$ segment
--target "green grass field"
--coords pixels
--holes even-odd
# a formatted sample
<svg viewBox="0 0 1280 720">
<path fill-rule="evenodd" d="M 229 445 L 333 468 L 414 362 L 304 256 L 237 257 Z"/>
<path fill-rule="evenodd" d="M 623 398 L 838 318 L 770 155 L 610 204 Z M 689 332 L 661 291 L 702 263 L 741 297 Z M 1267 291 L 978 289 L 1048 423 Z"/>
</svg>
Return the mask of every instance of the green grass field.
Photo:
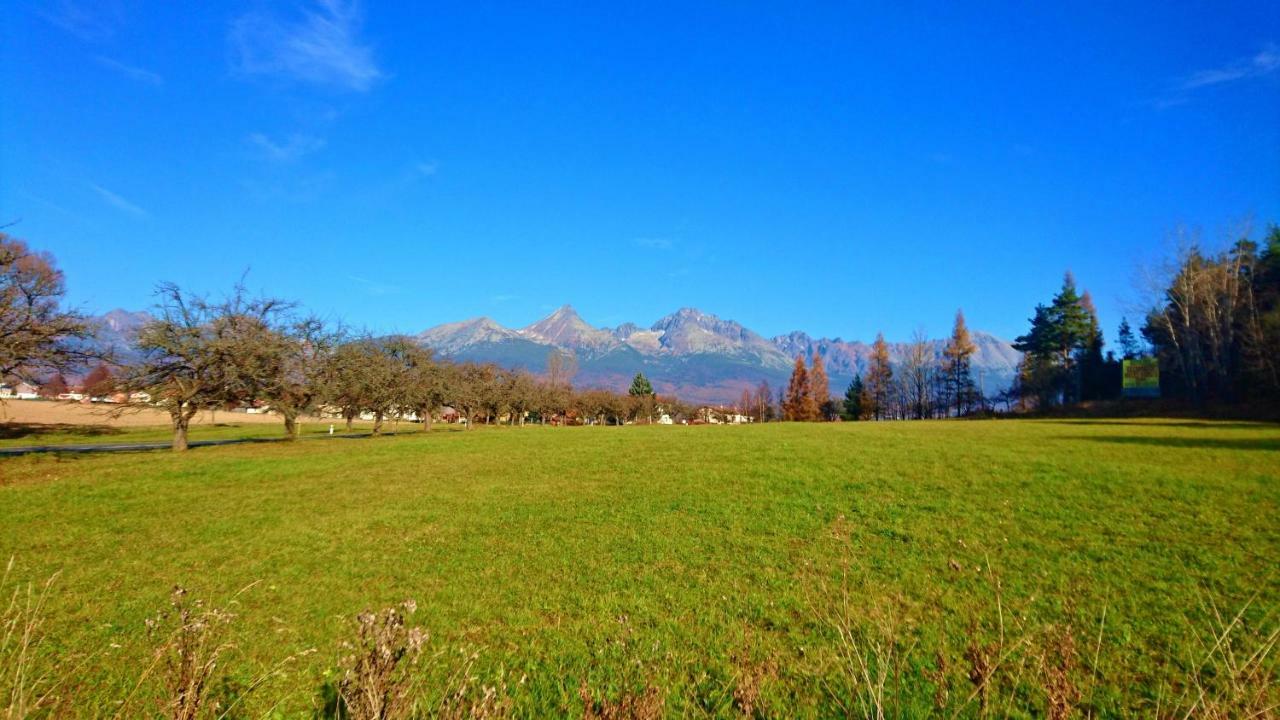
<svg viewBox="0 0 1280 720">
<path fill-rule="evenodd" d="M 34 455 L 0 460 L 0 553 L 15 558 L 8 589 L 57 576 L 48 594 L 39 660 L 74 678 L 63 690 L 84 715 L 145 715 L 163 692 L 144 621 L 166 607 L 174 584 L 232 612 L 216 695 L 242 698 L 228 717 L 309 716 L 329 694 L 354 614 L 413 598 L 430 640 L 416 667 L 423 708 L 438 710 L 445 695 L 475 696 L 487 685 L 516 716 L 583 716 L 582 690 L 601 702 L 652 692 L 666 716 L 733 717 L 745 706 L 764 717 L 862 716 L 881 704 L 891 716 L 957 715 L 1045 716 L 1057 698 L 1084 715 L 1182 715 L 1203 687 L 1227 709 L 1277 702 L 1278 653 L 1266 649 L 1280 620 L 1280 426 L 1179 420 L 1008 420 L 735 427 L 499 428 L 390 437 L 91 456 Z"/>
</svg>

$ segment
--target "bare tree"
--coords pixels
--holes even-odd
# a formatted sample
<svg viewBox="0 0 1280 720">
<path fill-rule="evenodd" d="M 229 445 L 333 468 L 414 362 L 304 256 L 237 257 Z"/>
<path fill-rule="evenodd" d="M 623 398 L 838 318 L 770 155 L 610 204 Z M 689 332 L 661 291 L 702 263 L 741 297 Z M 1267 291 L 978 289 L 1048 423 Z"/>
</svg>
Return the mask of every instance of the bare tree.
<svg viewBox="0 0 1280 720">
<path fill-rule="evenodd" d="M 767 381 L 762 380 L 755 390 L 754 401 L 754 407 L 760 422 L 767 422 L 772 414 L 772 400 L 773 396 Z"/>
<path fill-rule="evenodd" d="M 497 373 L 496 367 L 488 364 L 464 363 L 452 367 L 447 376 L 446 395 L 448 402 L 461 412 L 466 421 L 467 430 L 471 428 L 480 410 L 484 409 L 488 396 L 489 388 L 493 383 Z"/>
<path fill-rule="evenodd" d="M 924 419 L 930 414 L 932 405 L 930 392 L 934 383 L 935 364 L 932 346 L 923 330 L 916 330 L 903 360 L 900 373 L 900 378 L 905 396 L 904 409 L 908 410 L 914 419 Z"/>
<path fill-rule="evenodd" d="M 138 399 L 164 407 L 170 414 L 174 434 L 172 446 L 175 451 L 187 450 L 189 422 L 200 410 L 246 403 L 262 397 L 281 372 L 277 340 L 277 321 L 292 305 L 272 298 L 251 298 L 241 284 L 224 301 L 214 302 L 185 293 L 175 284 L 163 284 L 157 291 L 159 298 L 154 319 L 142 327 L 136 345 L 142 356 L 138 363 L 126 369 L 121 384 L 133 401 L 116 412 L 136 407 Z"/>
<path fill-rule="evenodd" d="M 365 401 L 365 382 L 364 373 L 366 362 L 371 355 L 372 349 L 367 338 L 340 343 L 327 357 L 322 367 L 322 399 L 323 403 L 337 410 L 345 420 L 347 432 L 352 431 L 354 419 L 362 412 Z"/>
<path fill-rule="evenodd" d="M 1251 247 L 1240 242 L 1230 250 L 1209 256 L 1194 244 L 1186 245 L 1179 252 L 1163 294 L 1163 303 L 1149 314 L 1143 333 L 1156 347 L 1164 368 L 1184 386 L 1189 398 L 1198 402 L 1212 399 L 1232 400 L 1235 389 L 1232 384 L 1241 360 L 1241 350 L 1249 344 L 1241 342 L 1240 331 L 1248 332 L 1256 313 L 1249 281 L 1255 257 Z"/>
<path fill-rule="evenodd" d="M 569 385 L 576 374 L 578 369 L 576 357 L 572 354 L 558 349 L 553 349 L 548 353 L 547 362 L 547 380 L 552 386 Z"/>
<path fill-rule="evenodd" d="M 264 390 L 263 399 L 283 417 L 286 434 L 291 440 L 299 436 L 298 417 L 315 409 L 323 396 L 326 367 L 339 340 L 340 334 L 327 329 L 322 321 L 311 316 L 286 323 L 279 331 L 264 337 L 263 341 L 272 344 L 271 350 L 278 354 L 276 374 Z"/>
<path fill-rule="evenodd" d="M 64 309 L 65 286 L 63 276 L 50 255 L 31 251 L 23 241 L 0 232 L 0 379 L 14 376 L 34 382 L 40 374 L 70 370 L 100 355 L 88 345 L 93 334 L 89 321 L 80 313 Z"/>
<path fill-rule="evenodd" d="M 418 418 L 423 425 L 424 431 L 430 431 L 433 413 L 443 405 L 445 392 L 444 382 L 445 378 L 441 366 L 435 361 L 430 350 L 414 345 L 406 349 L 405 358 L 405 404 Z"/>
</svg>

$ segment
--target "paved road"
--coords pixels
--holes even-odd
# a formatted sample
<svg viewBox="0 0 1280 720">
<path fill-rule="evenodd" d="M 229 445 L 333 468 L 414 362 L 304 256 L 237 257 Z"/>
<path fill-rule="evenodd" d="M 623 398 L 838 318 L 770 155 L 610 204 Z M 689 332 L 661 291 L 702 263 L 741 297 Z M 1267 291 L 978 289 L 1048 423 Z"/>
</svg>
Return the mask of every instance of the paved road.
<svg viewBox="0 0 1280 720">
<path fill-rule="evenodd" d="M 73 453 L 116 452 L 130 452 L 171 449 L 171 442 L 160 441 L 156 442 L 110 444 L 106 443 L 5 447 L 0 449 L 0 457 L 46 452 Z M 262 438 L 227 439 L 219 440 L 199 440 L 189 442 L 189 448 L 250 443 L 280 442 L 289 439 L 284 437 L 268 437 Z M 354 433 L 329 435 L 323 434 L 302 436 L 302 440 L 337 439 L 354 439 L 371 437 L 373 433 Z M 383 436 L 394 436 L 395 432 L 384 432 Z"/>
</svg>

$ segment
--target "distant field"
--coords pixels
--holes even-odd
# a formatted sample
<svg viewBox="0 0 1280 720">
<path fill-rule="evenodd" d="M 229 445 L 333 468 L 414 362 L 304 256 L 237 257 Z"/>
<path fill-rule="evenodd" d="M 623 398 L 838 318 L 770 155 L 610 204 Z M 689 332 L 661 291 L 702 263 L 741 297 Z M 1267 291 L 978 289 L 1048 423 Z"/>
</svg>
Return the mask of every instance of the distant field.
<svg viewBox="0 0 1280 720">
<path fill-rule="evenodd" d="M 146 408 L 133 410 L 118 417 L 111 417 L 109 412 L 117 406 L 105 403 L 90 404 L 48 400 L 22 400 L 6 399 L 0 405 L 0 423 L 34 423 L 80 425 L 99 425 L 117 428 L 144 426 L 168 425 L 169 415 L 161 410 Z M 192 421 L 192 426 L 209 425 L 226 422 L 236 422 L 242 424 L 282 424 L 281 419 L 275 415 L 201 411 Z"/>
<path fill-rule="evenodd" d="M 404 434 L 398 437 L 91 456 L 42 455 L 0 459 L 0 554 L 16 558 L 7 586 L 58 577 L 49 592 L 42 660 L 77 679 L 68 690 L 84 715 L 138 714 L 154 711 L 161 689 L 143 620 L 165 608 L 174 583 L 232 612 L 219 696 L 241 699 L 231 716 L 305 716 L 326 704 L 354 614 L 412 598 L 430 638 L 416 672 L 425 708 L 439 709 L 447 696 L 480 697 L 485 686 L 516 716 L 583 716 L 583 694 L 601 703 L 650 698 L 668 716 L 822 717 L 869 714 L 880 704 L 890 716 L 1045 716 L 1055 707 L 1099 715 L 1182 716 L 1193 702 L 1255 708 L 1279 701 L 1280 653 L 1268 650 L 1267 637 L 1280 623 L 1280 426 L 1180 420 L 1044 420 L 717 427 L 531 428 Z"/>
<path fill-rule="evenodd" d="M 0 407 L 0 447 L 35 446 L 78 444 L 103 444 L 168 441 L 173 437 L 168 415 L 158 410 L 142 409 L 114 417 L 108 415 L 113 406 L 105 404 L 86 404 L 36 400 L 32 401 L 6 400 Z M 283 420 L 276 415 L 223 412 L 200 412 L 192 421 L 189 438 L 194 441 L 284 436 Z M 346 430 L 343 421 L 318 420 L 304 417 L 300 425 L 302 434 L 325 434 L 333 423 L 339 433 Z M 356 431 L 368 431 L 372 423 L 356 422 Z M 421 425 L 403 424 L 404 429 L 417 430 Z M 384 428 L 390 432 L 394 425 L 388 421 Z"/>
</svg>

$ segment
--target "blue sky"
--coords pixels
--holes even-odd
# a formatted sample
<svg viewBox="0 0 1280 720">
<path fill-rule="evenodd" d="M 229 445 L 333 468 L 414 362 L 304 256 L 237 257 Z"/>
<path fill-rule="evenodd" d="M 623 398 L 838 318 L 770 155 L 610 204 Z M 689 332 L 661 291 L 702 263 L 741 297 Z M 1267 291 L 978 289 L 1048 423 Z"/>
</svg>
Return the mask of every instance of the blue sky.
<svg viewBox="0 0 1280 720">
<path fill-rule="evenodd" d="M 959 306 L 974 326 L 1012 338 L 1070 268 L 1096 299 L 1108 337 L 1133 300 L 1135 267 L 1161 256 L 1180 227 L 1221 243 L 1234 227 L 1280 221 L 1280 3 L 1068 3 L 1029 11 L 1026 3 L 894 3 L 894 8 L 839 4 L 704 4 L 458 3 L 182 3 L 57 0 L 9 8 L 0 48 L 0 224 L 59 259 L 74 302 L 91 311 L 147 307 L 159 280 L 217 293 L 248 271 L 248 284 L 358 326 L 405 332 L 481 314 L 518 327 L 567 301 L 593 324 L 648 323 L 681 306 L 697 306 L 770 335 L 798 329 L 825 336 L 906 338 L 918 327 L 942 336 Z"/>
</svg>

